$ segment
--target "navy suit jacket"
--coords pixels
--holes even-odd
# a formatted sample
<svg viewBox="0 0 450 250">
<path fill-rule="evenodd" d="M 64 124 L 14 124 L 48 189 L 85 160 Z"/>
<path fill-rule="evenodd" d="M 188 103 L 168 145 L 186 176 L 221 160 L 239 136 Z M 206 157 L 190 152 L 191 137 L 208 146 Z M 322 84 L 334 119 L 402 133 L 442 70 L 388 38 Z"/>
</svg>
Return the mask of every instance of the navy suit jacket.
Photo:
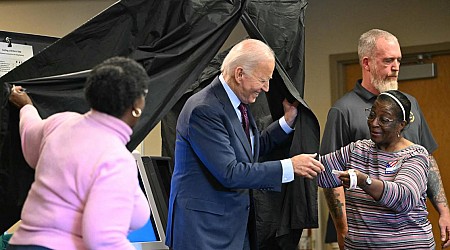
<svg viewBox="0 0 450 250">
<path fill-rule="evenodd" d="M 285 140 L 288 136 L 276 121 L 260 134 L 253 118 L 249 112 L 251 126 L 254 136 L 254 155 L 252 156 L 250 145 L 241 124 L 221 82 L 216 78 L 213 82 L 201 91 L 189 98 L 179 116 L 176 129 L 175 163 L 174 172 L 172 177 L 167 230 L 166 245 L 176 250 L 201 249 L 242 249 L 249 219 L 251 199 L 249 189 L 281 190 L 282 168 L 280 161 L 257 162 L 259 156 L 269 152 L 272 148 Z"/>
</svg>

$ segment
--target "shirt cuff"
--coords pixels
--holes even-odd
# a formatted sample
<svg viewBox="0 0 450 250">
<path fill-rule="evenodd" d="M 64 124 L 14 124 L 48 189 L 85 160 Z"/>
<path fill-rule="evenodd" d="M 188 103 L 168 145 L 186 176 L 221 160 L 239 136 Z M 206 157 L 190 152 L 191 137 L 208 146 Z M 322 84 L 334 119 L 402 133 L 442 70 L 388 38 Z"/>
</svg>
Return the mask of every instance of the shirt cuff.
<svg viewBox="0 0 450 250">
<path fill-rule="evenodd" d="M 279 120 L 279 124 L 285 133 L 288 134 L 292 133 L 295 130 L 291 128 L 287 123 L 283 115 Z"/>
<path fill-rule="evenodd" d="M 291 159 L 285 159 L 280 161 L 282 165 L 283 170 L 282 177 L 282 183 L 285 183 L 290 182 L 294 180 L 294 172 L 292 163 Z"/>
</svg>

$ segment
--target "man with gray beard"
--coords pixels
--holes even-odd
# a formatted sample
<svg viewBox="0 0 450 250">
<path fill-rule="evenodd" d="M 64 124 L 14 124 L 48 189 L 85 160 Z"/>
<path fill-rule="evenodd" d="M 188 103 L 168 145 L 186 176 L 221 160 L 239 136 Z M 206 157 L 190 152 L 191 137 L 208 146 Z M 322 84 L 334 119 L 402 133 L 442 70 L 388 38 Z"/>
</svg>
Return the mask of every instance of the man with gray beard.
<svg viewBox="0 0 450 250">
<path fill-rule="evenodd" d="M 396 37 L 390 33 L 379 29 L 373 29 L 361 35 L 358 46 L 359 61 L 362 69 L 362 79 L 358 80 L 354 89 L 338 100 L 329 111 L 319 154 L 323 155 L 339 149 L 343 146 L 361 139 L 371 139 L 367 123 L 367 115 L 366 110 L 370 110 L 376 98 L 381 92 L 398 89 L 397 79 L 402 56 L 400 46 Z M 405 93 L 411 103 L 411 121 L 409 127 L 403 131 L 403 136 L 414 143 L 424 146 L 429 151 L 430 167 L 428 181 L 427 194 L 434 207 L 439 214 L 439 224 L 443 249 L 450 246 L 448 234 L 450 230 L 450 213 L 438 166 L 432 154 L 437 149 L 437 145 L 428 126 L 416 99 L 412 96 Z M 345 237 L 348 231 L 345 202 L 345 196 L 343 186 L 332 189 L 323 189 L 334 225 L 329 217 L 326 242 L 338 242 L 340 249 L 343 249 Z"/>
</svg>

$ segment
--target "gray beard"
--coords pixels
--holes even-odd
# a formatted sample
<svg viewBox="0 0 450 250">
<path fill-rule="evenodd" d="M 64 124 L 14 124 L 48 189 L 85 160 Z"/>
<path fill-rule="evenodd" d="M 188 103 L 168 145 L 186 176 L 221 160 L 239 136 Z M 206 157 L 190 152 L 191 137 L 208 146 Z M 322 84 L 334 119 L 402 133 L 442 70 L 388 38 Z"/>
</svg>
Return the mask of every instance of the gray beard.
<svg viewBox="0 0 450 250">
<path fill-rule="evenodd" d="M 373 79 L 372 79 L 373 86 L 381 93 L 384 92 L 391 90 L 398 90 L 398 82 L 394 80 Z"/>
</svg>

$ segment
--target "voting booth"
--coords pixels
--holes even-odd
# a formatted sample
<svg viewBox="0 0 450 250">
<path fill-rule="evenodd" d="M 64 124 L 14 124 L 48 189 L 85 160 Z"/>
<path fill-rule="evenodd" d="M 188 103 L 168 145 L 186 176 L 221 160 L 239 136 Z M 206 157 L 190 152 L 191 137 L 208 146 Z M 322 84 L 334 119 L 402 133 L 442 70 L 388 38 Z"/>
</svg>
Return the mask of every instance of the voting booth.
<svg viewBox="0 0 450 250">
<path fill-rule="evenodd" d="M 170 158 L 166 157 L 156 157 L 142 156 L 138 151 L 134 151 L 132 155 L 136 158 L 136 163 L 138 168 L 140 184 L 147 198 L 151 210 L 151 214 L 148 222 L 144 227 L 129 234 L 128 238 L 138 250 L 140 249 L 144 250 L 167 249 L 169 248 L 164 244 L 165 240 L 165 233 L 167 222 L 168 200 L 170 192 L 170 179 L 172 171 L 170 164 Z"/>
</svg>

